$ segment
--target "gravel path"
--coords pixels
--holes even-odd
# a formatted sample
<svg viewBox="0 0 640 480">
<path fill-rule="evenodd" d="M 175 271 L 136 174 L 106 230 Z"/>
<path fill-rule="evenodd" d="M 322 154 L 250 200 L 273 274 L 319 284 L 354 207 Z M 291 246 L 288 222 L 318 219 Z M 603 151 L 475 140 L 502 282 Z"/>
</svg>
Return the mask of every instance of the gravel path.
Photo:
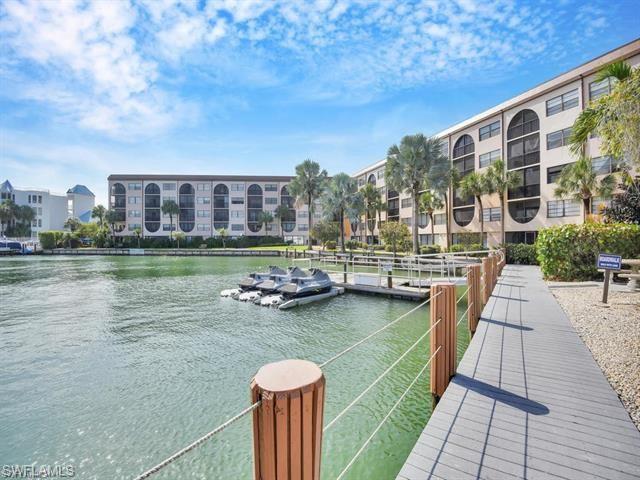
<svg viewBox="0 0 640 480">
<path fill-rule="evenodd" d="M 604 307 L 601 301 L 602 287 L 586 286 L 550 287 L 552 292 L 572 322 L 577 331 L 591 352 L 612 386 L 618 394 L 636 426 L 640 429 L 640 293 L 616 290 L 609 293 L 609 307 Z"/>
</svg>

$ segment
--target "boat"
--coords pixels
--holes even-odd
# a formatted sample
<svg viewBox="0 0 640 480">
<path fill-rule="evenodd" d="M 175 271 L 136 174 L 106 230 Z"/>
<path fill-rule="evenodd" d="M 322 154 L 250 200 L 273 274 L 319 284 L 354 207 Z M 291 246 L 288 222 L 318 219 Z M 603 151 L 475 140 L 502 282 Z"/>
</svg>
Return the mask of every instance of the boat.
<svg viewBox="0 0 640 480">
<path fill-rule="evenodd" d="M 251 290 L 256 289 L 258 285 L 266 280 L 269 280 L 272 276 L 279 275 L 283 276 L 287 274 L 287 272 L 281 268 L 276 266 L 269 266 L 269 271 L 265 273 L 252 273 L 247 277 L 240 281 L 239 288 L 243 290 Z"/>
<path fill-rule="evenodd" d="M 308 276 L 293 278 L 288 282 L 276 290 L 282 295 L 285 300 L 304 297 L 328 292 L 332 286 L 332 281 L 328 274 L 317 268 L 311 268 Z"/>
<path fill-rule="evenodd" d="M 268 279 L 258 284 L 256 288 L 263 296 L 279 292 L 279 289 L 287 284 L 292 282 L 297 279 L 307 277 L 307 275 L 299 267 L 288 267 L 287 271 L 284 275 L 278 274 L 273 275 Z"/>
</svg>

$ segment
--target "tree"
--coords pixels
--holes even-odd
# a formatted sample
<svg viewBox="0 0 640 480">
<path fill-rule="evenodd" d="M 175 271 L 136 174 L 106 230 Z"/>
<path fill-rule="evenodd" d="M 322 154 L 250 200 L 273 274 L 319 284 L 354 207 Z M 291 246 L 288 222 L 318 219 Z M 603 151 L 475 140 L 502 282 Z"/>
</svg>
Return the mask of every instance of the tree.
<svg viewBox="0 0 640 480">
<path fill-rule="evenodd" d="M 292 215 L 291 210 L 286 205 L 282 204 L 278 205 L 273 214 L 276 219 L 278 219 L 279 226 L 280 230 L 280 234 L 284 237 L 284 230 L 283 226 L 284 222 L 288 221 Z M 295 215 L 295 212 L 292 214 Z"/>
<path fill-rule="evenodd" d="M 382 212 L 385 212 L 387 209 L 387 205 L 386 201 L 383 200 L 382 195 L 379 195 L 375 201 L 373 202 L 372 207 L 377 216 L 378 220 L 378 226 L 379 230 L 382 224 Z"/>
<path fill-rule="evenodd" d="M 399 247 L 402 248 L 403 244 L 410 239 L 411 235 L 407 225 L 401 222 L 385 222 L 380 229 L 380 234 L 386 246 L 391 246 L 394 257 Z"/>
<path fill-rule="evenodd" d="M 32 222 L 35 217 L 35 210 L 31 207 L 27 205 L 16 206 L 16 218 L 19 222 L 20 226 L 18 230 L 18 236 L 31 236 L 31 228 Z"/>
<path fill-rule="evenodd" d="M 308 205 L 308 229 L 312 229 L 314 205 L 314 200 L 320 197 L 324 189 L 327 178 L 327 174 L 326 170 L 321 170 L 320 166 L 317 162 L 307 159 L 295 167 L 296 173 L 296 177 L 289 183 L 288 188 L 289 192 L 297 201 Z M 312 249 L 312 238 L 309 234 L 308 243 L 308 249 Z"/>
<path fill-rule="evenodd" d="M 324 214 L 327 220 L 337 221 L 340 229 L 340 235 L 341 251 L 345 252 L 344 219 L 349 217 L 348 213 L 352 213 L 356 203 L 361 203 L 361 197 L 357 190 L 357 184 L 355 179 L 345 173 L 338 173 L 329 181 L 321 198 L 322 208 Z"/>
<path fill-rule="evenodd" d="M 435 210 L 443 208 L 444 204 L 440 196 L 431 190 L 428 190 L 420 196 L 420 210 L 425 212 L 430 220 L 432 241 L 433 241 L 435 245 L 434 229 L 434 212 Z"/>
<path fill-rule="evenodd" d="M 583 209 L 583 221 L 586 221 L 588 213 L 591 211 L 591 201 L 594 196 L 610 197 L 614 189 L 616 183 L 614 174 L 609 174 L 599 180 L 597 173 L 593 170 L 591 158 L 583 156 L 579 160 L 563 169 L 557 181 L 557 186 L 553 194 L 558 198 L 569 196 L 579 201 L 582 201 Z"/>
<path fill-rule="evenodd" d="M 508 190 L 516 186 L 518 182 L 518 178 L 517 173 L 512 171 L 508 172 L 505 169 L 505 162 L 501 159 L 497 159 L 488 169 L 487 174 L 489 181 L 491 193 L 497 193 L 499 197 L 500 201 L 501 214 L 500 218 L 501 226 L 501 243 L 505 244 L 505 201 Z"/>
<path fill-rule="evenodd" d="M 226 239 L 228 236 L 228 230 L 224 228 L 220 228 L 222 229 L 217 230 L 217 232 L 220 237 L 222 242 L 223 248 L 226 248 Z"/>
<path fill-rule="evenodd" d="M 440 140 L 434 137 L 428 138 L 421 134 L 404 136 L 399 145 L 394 145 L 389 148 L 385 170 L 385 177 L 388 188 L 399 191 L 404 191 L 411 196 L 413 204 L 412 218 L 413 250 L 415 254 L 419 254 L 418 230 L 417 221 L 419 206 L 419 192 L 445 172 L 450 162 L 442 153 Z"/>
<path fill-rule="evenodd" d="M 327 243 L 331 241 L 336 242 L 340 234 L 340 230 L 336 222 L 324 220 L 315 224 L 311 233 L 314 238 L 319 241 L 322 246 L 323 244 L 323 251 Z"/>
<path fill-rule="evenodd" d="M 72 232 L 75 232 L 80 227 L 81 223 L 79 219 L 73 217 L 69 217 L 65 222 L 63 226 L 63 227 L 68 229 Z"/>
<path fill-rule="evenodd" d="M 177 248 L 180 248 L 180 242 L 185 240 L 186 237 L 184 233 L 182 232 L 176 232 L 174 236 L 175 239 L 177 244 Z"/>
<path fill-rule="evenodd" d="M 108 225 L 109 225 L 110 231 L 112 236 L 115 235 L 115 225 L 118 221 L 119 217 L 117 212 L 114 210 L 107 210 L 105 214 L 105 220 Z"/>
<path fill-rule="evenodd" d="M 170 223 L 170 240 L 173 240 L 173 217 L 179 215 L 180 209 L 177 203 L 173 200 L 165 200 L 162 205 L 161 210 L 164 215 L 169 215 Z"/>
<path fill-rule="evenodd" d="M 264 226 L 266 232 L 267 225 L 273 223 L 274 219 L 274 216 L 270 212 L 262 211 L 257 215 L 257 221 L 261 228 Z"/>
<path fill-rule="evenodd" d="M 104 206 L 102 205 L 98 205 L 93 207 L 91 215 L 91 218 L 93 218 L 97 219 L 97 223 L 99 227 L 103 227 L 105 224 L 106 210 Z"/>
<path fill-rule="evenodd" d="M 491 192 L 491 185 L 489 176 L 485 173 L 473 172 L 465 176 L 460 182 L 459 189 L 462 197 L 466 197 L 473 196 L 479 207 L 480 231 L 480 243 L 483 244 L 484 236 L 484 221 L 482 196 Z"/>
<path fill-rule="evenodd" d="M 608 65 L 601 70 L 596 77 L 596 81 L 601 81 L 610 78 L 616 81 L 610 93 L 603 96 L 593 101 L 579 114 L 574 123 L 569 143 L 574 154 L 584 155 L 585 151 L 584 147 L 591 136 L 599 136 L 602 142 L 600 148 L 601 153 L 616 158 L 624 158 L 636 166 L 640 166 L 640 70 L 631 68 L 629 64 L 619 61 Z"/>
<path fill-rule="evenodd" d="M 137 247 L 140 248 L 140 240 L 142 232 L 141 228 L 140 227 L 136 227 L 133 231 L 135 236 L 137 239 Z"/>
<path fill-rule="evenodd" d="M 615 195 L 610 207 L 605 207 L 603 211 L 605 222 L 610 223 L 625 223 L 640 224 L 640 178 L 636 178 L 618 185 L 622 192 Z"/>
<path fill-rule="evenodd" d="M 381 198 L 380 192 L 378 190 L 373 184 L 367 183 L 360 191 L 364 203 L 365 225 L 365 238 L 368 244 L 367 228 L 371 233 L 371 237 L 373 240 L 376 218 L 376 207 Z"/>
<path fill-rule="evenodd" d="M 12 219 L 14 219 L 17 213 L 17 205 L 11 200 L 9 199 L 4 201 L 0 205 L 0 221 L 1 229 L 0 233 L 4 235 Z"/>
</svg>

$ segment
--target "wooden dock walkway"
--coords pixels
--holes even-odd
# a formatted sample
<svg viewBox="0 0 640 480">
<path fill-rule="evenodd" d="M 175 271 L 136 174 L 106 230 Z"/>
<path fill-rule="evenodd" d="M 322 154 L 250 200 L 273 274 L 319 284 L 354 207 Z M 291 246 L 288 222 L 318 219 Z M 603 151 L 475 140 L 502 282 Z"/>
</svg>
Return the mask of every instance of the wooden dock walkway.
<svg viewBox="0 0 640 480">
<path fill-rule="evenodd" d="M 587 348 L 542 279 L 538 267 L 509 266 L 505 268 L 489 302 L 484 309 L 478 328 L 459 366 L 458 371 L 436 408 L 397 478 L 403 480 L 448 479 L 565 479 L 569 480 L 602 479 L 640 479 L 640 434 Z"/>
</svg>

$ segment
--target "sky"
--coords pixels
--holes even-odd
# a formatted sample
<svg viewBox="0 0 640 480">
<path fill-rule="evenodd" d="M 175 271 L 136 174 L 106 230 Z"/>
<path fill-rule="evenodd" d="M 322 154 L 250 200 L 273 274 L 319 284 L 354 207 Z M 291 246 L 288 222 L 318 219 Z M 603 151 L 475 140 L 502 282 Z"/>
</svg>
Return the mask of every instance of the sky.
<svg viewBox="0 0 640 480">
<path fill-rule="evenodd" d="M 215 0 L 111 0 L 89 1 L 53 0 L 0 1 L 0 182 L 7 178 L 16 186 L 32 186 L 61 192 L 78 183 L 87 185 L 96 195 L 96 202 L 107 204 L 107 176 L 112 173 L 217 174 L 292 174 L 296 164 L 309 157 L 333 174 L 343 171 L 351 173 L 384 158 L 389 147 L 408 133 L 433 134 L 598 55 L 640 37 L 640 0 L 603 1 L 437 0 L 406 1 L 324 0 L 313 1 Z"/>
</svg>

